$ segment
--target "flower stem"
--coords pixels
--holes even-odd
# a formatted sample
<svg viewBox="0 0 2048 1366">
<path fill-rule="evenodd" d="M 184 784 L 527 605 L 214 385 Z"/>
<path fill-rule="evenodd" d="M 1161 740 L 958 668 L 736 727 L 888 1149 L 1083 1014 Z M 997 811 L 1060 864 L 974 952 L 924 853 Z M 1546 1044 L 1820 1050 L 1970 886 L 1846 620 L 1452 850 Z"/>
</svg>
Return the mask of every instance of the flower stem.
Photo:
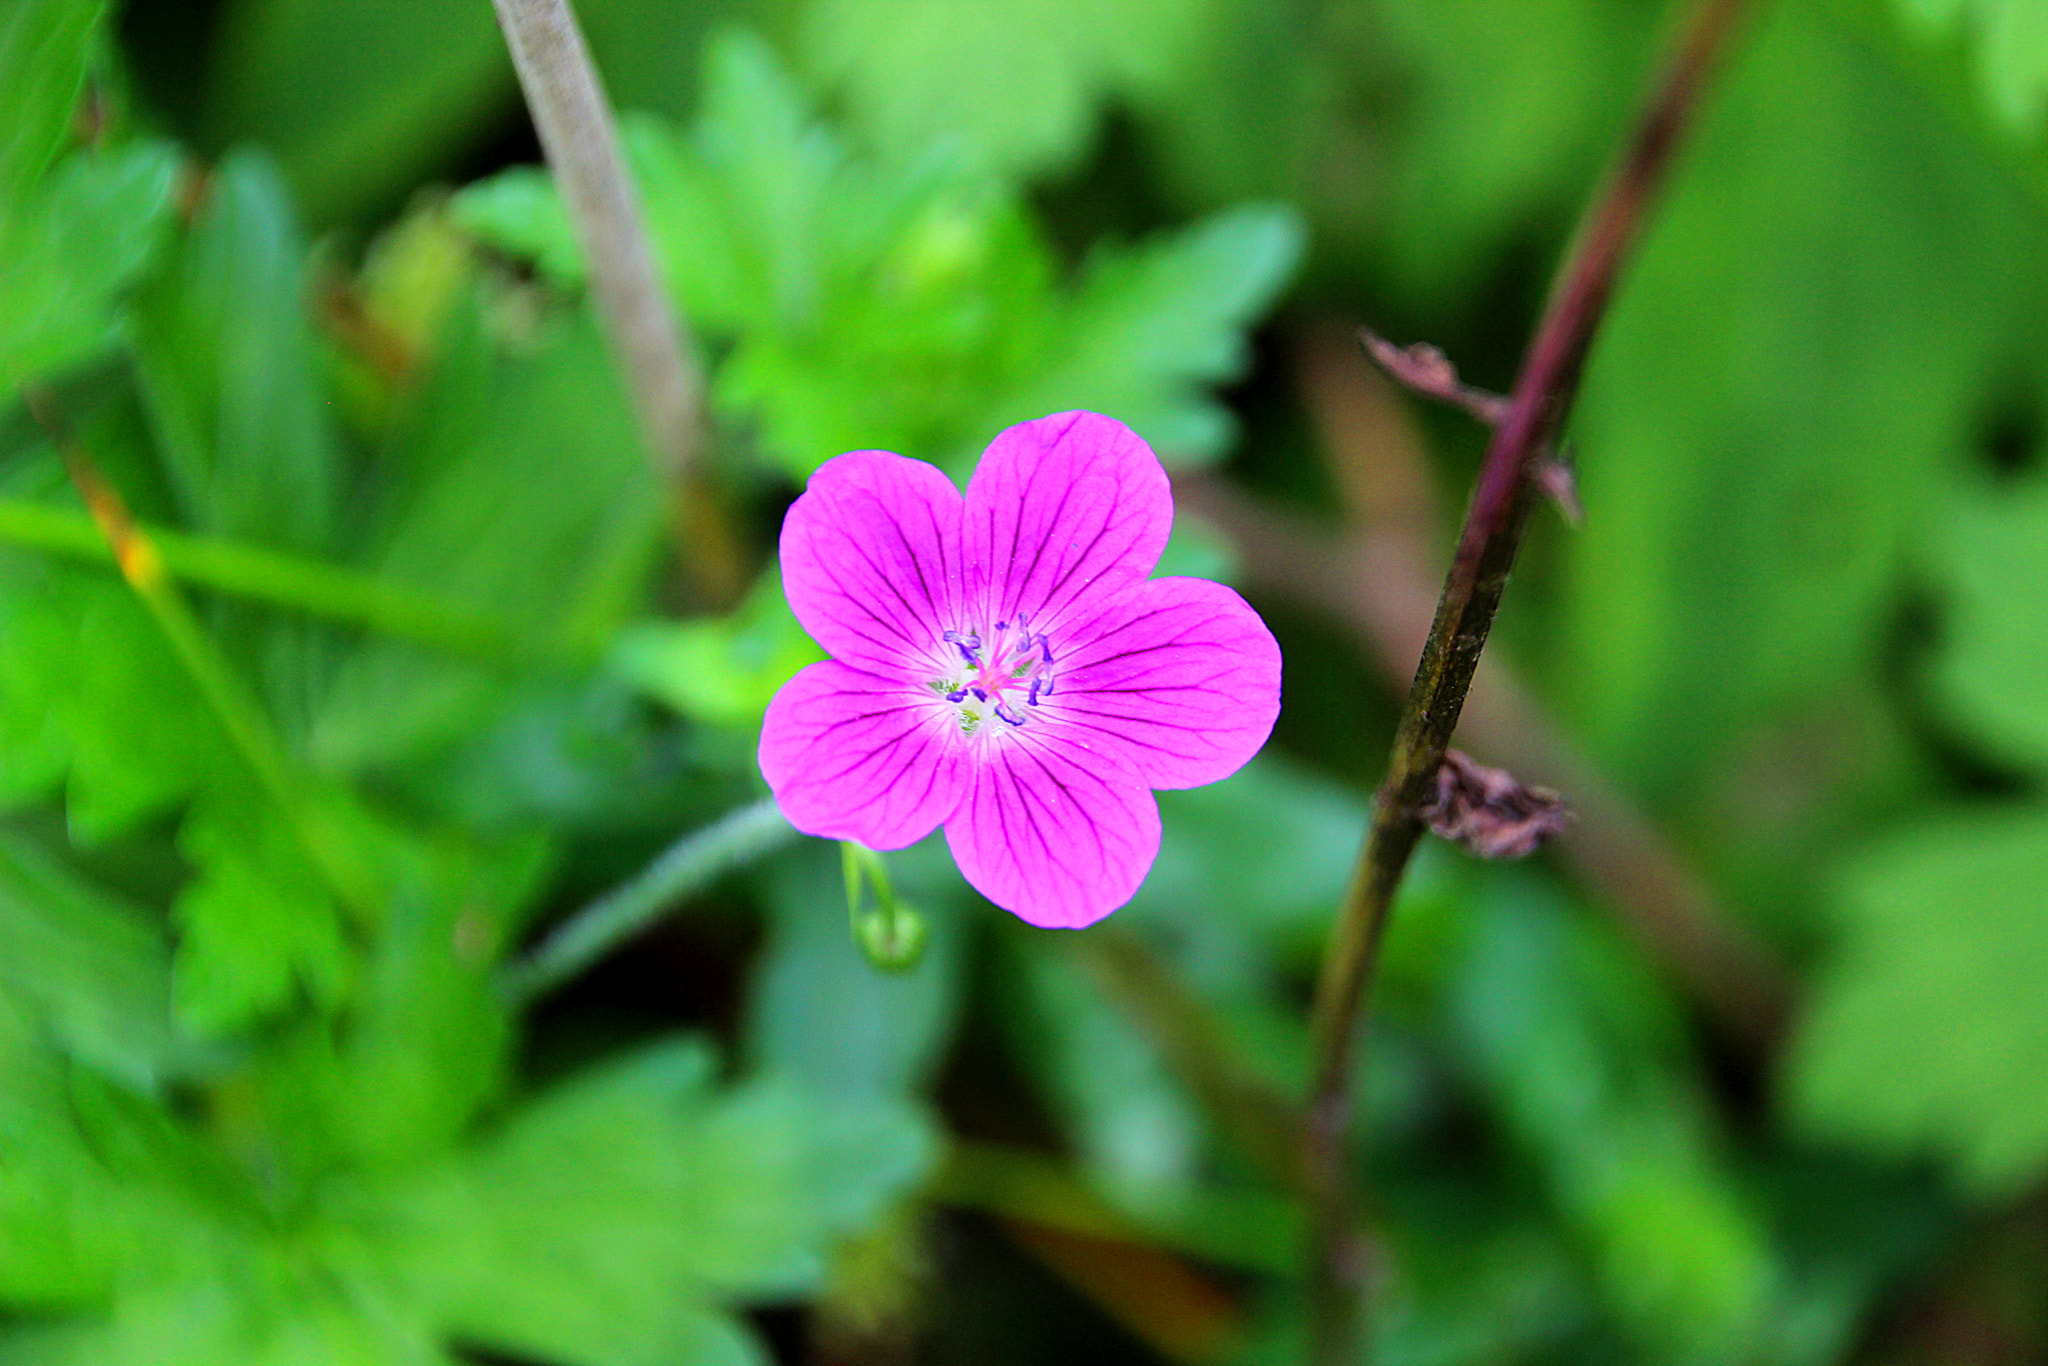
<svg viewBox="0 0 2048 1366">
<path fill-rule="evenodd" d="M 687 328 L 670 307 L 650 249 L 640 202 L 625 168 L 610 105 L 568 0 L 493 0 L 541 144 L 587 261 L 596 305 L 658 475 L 670 492 L 672 527 L 700 592 L 713 603 L 729 603 L 742 585 L 735 550 L 700 470 L 705 425 L 704 385 Z"/>
<path fill-rule="evenodd" d="M 1591 204 L 1550 298 L 1482 467 L 1424 651 L 1399 723 L 1389 768 L 1324 961 L 1313 1011 L 1313 1073 L 1304 1136 L 1304 1167 L 1315 1205 L 1310 1274 L 1313 1361 L 1320 1366 L 1348 1366 L 1359 1359 L 1366 1260 L 1347 1173 L 1347 1144 L 1359 1020 L 1392 902 L 1424 827 L 1417 811 L 1429 796 L 1516 556 L 1529 509 L 1532 465 L 1563 425 L 1621 267 L 1646 222 L 1646 212 L 1706 87 L 1708 77 L 1745 7 L 1745 0 L 1691 0 L 1679 41 L 1619 162 Z"/>
<path fill-rule="evenodd" d="M 185 582 L 381 632 L 391 636 L 487 660 L 502 661 L 517 658 L 517 647 L 504 630 L 485 618 L 423 593 L 358 572 L 246 544 L 136 524 L 134 528 L 154 544 L 167 574 Z M 115 565 L 115 552 L 88 515 L 28 499 L 0 498 L 0 543 L 24 546 L 103 564 Z"/>
<path fill-rule="evenodd" d="M 67 470 L 121 574 L 142 603 L 267 796 L 275 803 L 320 878 L 359 928 L 373 924 L 379 913 L 379 898 L 367 869 L 325 818 L 262 709 L 202 627 L 168 572 L 158 542 L 134 522 L 126 503 L 84 447 L 66 435 L 60 416 L 46 395 L 32 390 L 27 396 L 28 407 L 59 449 Z"/>
<path fill-rule="evenodd" d="M 559 986 L 666 914 L 678 900 L 700 889 L 725 872 L 754 860 L 797 837 L 772 800 L 763 800 L 735 810 L 710 825 L 683 836 L 658 855 L 642 872 L 577 912 L 550 933 L 528 956 L 507 968 L 503 986 L 514 1001 L 526 1004 Z"/>
</svg>

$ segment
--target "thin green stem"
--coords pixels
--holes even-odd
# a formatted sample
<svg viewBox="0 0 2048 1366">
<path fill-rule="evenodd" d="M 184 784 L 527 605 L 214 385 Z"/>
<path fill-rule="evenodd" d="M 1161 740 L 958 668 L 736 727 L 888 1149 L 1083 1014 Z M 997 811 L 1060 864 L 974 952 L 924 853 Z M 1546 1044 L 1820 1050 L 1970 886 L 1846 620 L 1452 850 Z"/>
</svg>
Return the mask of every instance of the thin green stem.
<svg viewBox="0 0 2048 1366">
<path fill-rule="evenodd" d="M 503 983 L 509 996 L 518 1003 L 530 1002 L 567 982 L 599 959 L 667 914 L 682 899 L 706 886 L 722 874 L 752 862 L 798 837 L 771 800 L 763 800 L 732 812 L 711 825 L 685 835 L 657 856 L 642 872 L 569 917 L 524 958 L 508 967 Z"/>
<path fill-rule="evenodd" d="M 200 625 L 166 568 L 157 542 L 134 523 L 121 496 L 83 447 L 65 438 L 53 408 L 41 394 L 31 394 L 30 407 L 58 445 L 69 474 L 119 570 L 165 636 L 179 660 L 267 795 L 275 802 L 320 877 L 358 925 L 367 926 L 378 916 L 378 899 L 368 872 L 353 856 L 346 841 L 336 836 L 306 789 L 260 707 Z"/>
<path fill-rule="evenodd" d="M 189 535 L 137 523 L 135 528 L 155 546 L 166 574 L 184 582 L 342 622 L 451 652 L 500 661 L 517 658 L 518 646 L 497 624 L 421 593 L 356 572 L 246 544 Z M 0 541 L 115 567 L 115 551 L 87 514 L 24 499 L 0 498 Z"/>
<path fill-rule="evenodd" d="M 1304 1140 L 1304 1167 L 1315 1204 L 1310 1280 L 1313 1361 L 1320 1366 L 1353 1366 L 1361 1357 L 1366 1259 L 1347 1169 L 1347 1143 L 1359 1022 L 1395 895 L 1423 831 L 1419 810 L 1430 794 L 1517 554 L 1530 503 L 1530 473 L 1565 422 L 1594 336 L 1623 264 L 1647 220 L 1647 209 L 1704 94 L 1708 77 L 1745 7 L 1745 0 L 1691 0 L 1677 47 L 1620 161 L 1592 202 L 1545 311 L 1483 465 L 1421 661 L 1398 727 L 1390 765 L 1325 958 L 1313 1012 L 1314 1062 Z"/>
</svg>

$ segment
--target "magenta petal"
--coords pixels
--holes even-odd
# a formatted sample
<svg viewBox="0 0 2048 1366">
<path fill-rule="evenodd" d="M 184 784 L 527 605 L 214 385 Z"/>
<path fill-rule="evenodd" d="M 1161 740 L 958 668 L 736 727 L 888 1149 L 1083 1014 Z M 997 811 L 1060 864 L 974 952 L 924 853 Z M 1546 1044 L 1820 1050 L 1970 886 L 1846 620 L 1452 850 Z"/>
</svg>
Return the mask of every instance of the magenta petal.
<svg viewBox="0 0 2048 1366">
<path fill-rule="evenodd" d="M 1188 788 L 1222 780 L 1244 765 L 1265 744 L 1279 712 L 1282 662 L 1276 641 L 1255 611 L 1233 589 L 1204 579 L 1168 578 L 1146 582 L 1105 606 L 1099 615 L 1074 625 L 1058 671 L 1057 692 L 1040 708 L 1060 743 L 1083 745 L 1100 756 L 1116 758 L 1150 788 Z"/>
<path fill-rule="evenodd" d="M 924 837 L 952 814 L 968 788 L 972 770 L 950 709 L 926 691 L 867 674 L 832 660 L 807 665 L 778 691 L 765 713 L 759 749 L 759 765 L 783 814 L 799 831 L 819 837 L 856 840 L 875 849 L 901 849 Z"/>
<path fill-rule="evenodd" d="M 780 560 L 786 596 L 797 619 L 816 642 L 837 659 L 900 673 L 908 660 L 928 658 L 941 647 L 942 632 L 962 628 L 961 494 L 935 466 L 885 452 L 863 451 L 840 455 L 819 466 L 785 517 L 780 540 Z"/>
<path fill-rule="evenodd" d="M 947 843 L 965 879 L 992 902 L 1034 925 L 1049 928 L 1080 928 L 1093 923 L 1131 900 L 1153 863 L 1160 847 L 1161 823 L 1152 792 L 1111 767 L 1087 767 L 1019 732 L 983 749 L 968 796 L 946 822 Z"/>
<path fill-rule="evenodd" d="M 1007 428 L 986 450 L 970 481 L 966 497 L 965 544 L 970 575 L 988 582 L 984 625 L 1027 613 L 1035 630 L 1054 631 L 1072 610 L 1142 580 L 1154 568 L 1169 536 L 1173 505 L 1167 475 L 1149 447 L 1124 424 L 1097 414 L 1072 411 Z"/>
</svg>

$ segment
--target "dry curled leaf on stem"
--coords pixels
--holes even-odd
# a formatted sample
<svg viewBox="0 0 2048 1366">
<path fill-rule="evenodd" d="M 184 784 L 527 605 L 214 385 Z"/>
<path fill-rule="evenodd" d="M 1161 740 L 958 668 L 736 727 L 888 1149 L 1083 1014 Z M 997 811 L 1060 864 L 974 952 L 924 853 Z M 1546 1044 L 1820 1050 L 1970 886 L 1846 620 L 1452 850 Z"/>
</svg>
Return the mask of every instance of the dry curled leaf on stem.
<svg viewBox="0 0 2048 1366">
<path fill-rule="evenodd" d="M 1360 342 L 1371 358 L 1393 379 L 1412 391 L 1462 409 L 1487 425 L 1498 425 L 1508 412 L 1508 397 L 1464 384 L 1444 351 L 1430 343 L 1419 342 L 1403 347 L 1362 326 L 1358 331 Z"/>
<path fill-rule="evenodd" d="M 1387 375 L 1408 390 L 1460 408 L 1488 426 L 1498 426 L 1508 412 L 1508 397 L 1462 383 L 1455 367 L 1442 350 L 1426 341 L 1400 346 L 1362 326 L 1357 335 L 1366 352 Z M 1578 495 L 1574 467 L 1566 448 L 1545 446 L 1531 463 L 1529 476 L 1534 487 L 1554 502 L 1569 525 L 1575 529 L 1584 523 L 1584 511 Z"/>
<path fill-rule="evenodd" d="M 1525 785 L 1505 770 L 1483 766 L 1459 750 L 1447 750 L 1436 776 L 1436 792 L 1418 813 L 1435 834 L 1480 857 L 1490 859 L 1520 859 L 1569 827 L 1575 816 L 1560 794 L 1546 787 Z"/>
</svg>

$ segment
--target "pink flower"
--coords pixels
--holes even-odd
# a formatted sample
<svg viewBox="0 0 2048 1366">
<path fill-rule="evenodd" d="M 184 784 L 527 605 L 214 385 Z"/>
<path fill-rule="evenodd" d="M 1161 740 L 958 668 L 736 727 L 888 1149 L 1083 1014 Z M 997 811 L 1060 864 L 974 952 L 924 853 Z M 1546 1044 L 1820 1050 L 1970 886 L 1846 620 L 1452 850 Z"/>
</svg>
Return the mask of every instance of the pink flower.
<svg viewBox="0 0 2048 1366">
<path fill-rule="evenodd" d="M 766 711 L 758 759 L 782 812 L 799 831 L 887 850 L 907 847 L 941 825 L 965 879 L 994 903 L 1039 926 L 1080 928 L 1131 899 L 1157 856 L 1162 828 L 1152 788 L 1191 788 L 1229 777 L 1264 745 L 1280 708 L 1280 653 L 1263 621 L 1231 588 L 1191 577 L 1147 580 L 1168 539 L 1173 506 L 1166 473 L 1147 445 L 1119 421 L 1075 411 L 1012 426 L 987 448 L 963 496 L 935 466 L 886 452 L 850 452 L 822 464 L 787 514 L 779 541 L 783 581 L 794 615 L 832 659 L 807 666 L 779 691 Z"/>
</svg>

